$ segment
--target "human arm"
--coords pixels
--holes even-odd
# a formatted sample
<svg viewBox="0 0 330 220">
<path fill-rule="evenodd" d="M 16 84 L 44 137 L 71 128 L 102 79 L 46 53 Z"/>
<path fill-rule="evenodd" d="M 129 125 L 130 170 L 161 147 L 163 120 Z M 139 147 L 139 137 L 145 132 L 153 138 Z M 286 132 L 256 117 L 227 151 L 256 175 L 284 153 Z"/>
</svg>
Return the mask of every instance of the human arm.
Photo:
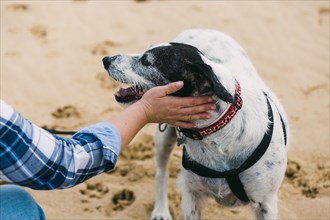
<svg viewBox="0 0 330 220">
<path fill-rule="evenodd" d="M 168 97 L 167 95 L 179 89 L 182 85 L 177 86 L 171 84 L 166 86 L 155 88 L 145 94 L 141 100 L 116 115 L 107 122 L 103 122 L 86 127 L 77 133 L 71 138 L 63 138 L 52 135 L 43 129 L 35 125 L 25 118 L 6 103 L 1 100 L 0 108 L 1 112 L 0 129 L 0 179 L 39 190 L 43 190 L 59 188 L 68 188 L 78 184 L 100 173 L 113 169 L 115 165 L 122 146 L 126 146 L 136 134 L 146 123 L 155 122 L 164 122 L 186 127 L 193 127 L 193 124 L 184 121 L 204 118 L 208 116 L 205 111 L 211 109 L 212 105 L 208 104 L 202 105 L 209 102 L 208 98 L 188 98 Z M 198 106 L 193 108 L 190 106 Z"/>
<path fill-rule="evenodd" d="M 52 135 L 43 129 L 37 126 L 32 123 L 6 103 L 0 99 L 0 108 L 1 112 L 0 116 L 0 179 L 20 185 L 40 190 L 45 190 L 59 188 L 68 188 L 78 184 L 100 173 L 113 169 L 116 163 L 120 150 L 121 141 L 119 131 L 111 124 L 107 122 L 102 122 L 85 128 L 76 134 L 71 138 L 63 138 Z"/>
</svg>

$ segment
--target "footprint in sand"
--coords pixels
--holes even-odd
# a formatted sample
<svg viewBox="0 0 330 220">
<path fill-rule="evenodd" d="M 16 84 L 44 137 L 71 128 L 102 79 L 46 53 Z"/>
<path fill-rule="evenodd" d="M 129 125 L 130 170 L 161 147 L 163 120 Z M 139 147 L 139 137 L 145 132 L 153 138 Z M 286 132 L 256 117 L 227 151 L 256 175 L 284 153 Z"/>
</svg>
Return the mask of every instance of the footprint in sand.
<svg viewBox="0 0 330 220">
<path fill-rule="evenodd" d="M 70 117 L 80 118 L 81 115 L 80 114 L 76 108 L 77 107 L 75 107 L 71 105 L 67 105 L 62 107 L 57 108 L 55 112 L 51 113 L 52 116 L 59 119 L 64 118 L 72 118 Z"/>
<path fill-rule="evenodd" d="M 304 177 L 308 174 L 304 171 L 299 163 L 294 161 L 288 161 L 288 165 L 287 167 L 286 174 L 285 174 L 289 181 L 295 188 L 299 188 L 302 194 L 303 195 L 310 198 L 315 198 L 318 193 L 318 189 L 316 186 L 312 186 L 310 181 Z"/>
<path fill-rule="evenodd" d="M 155 144 L 154 141 L 153 136 L 145 134 L 139 138 L 139 141 L 136 141 L 129 145 L 129 147 L 126 147 L 121 153 L 121 157 L 122 157 L 128 160 L 143 160 L 148 159 L 154 157 L 155 151 L 154 153 L 154 148 Z"/>
<path fill-rule="evenodd" d="M 92 212 L 96 210 L 99 212 L 102 212 L 103 208 L 103 202 L 101 201 L 103 198 L 109 191 L 108 187 L 99 182 L 95 183 L 89 183 L 87 180 L 86 184 L 86 188 L 84 189 L 79 190 L 79 191 L 83 198 L 81 199 L 81 203 L 88 204 L 88 207 L 84 207 L 83 211 L 88 212 Z"/>
<path fill-rule="evenodd" d="M 119 44 L 115 42 L 108 40 L 100 43 L 96 44 L 92 47 L 91 52 L 94 55 L 99 55 L 103 56 L 111 54 L 110 53 L 111 48 L 118 46 L 119 46 Z"/>
<path fill-rule="evenodd" d="M 135 196 L 134 192 L 128 189 L 124 189 L 116 193 L 115 194 L 112 198 L 112 210 L 116 211 L 120 211 L 125 209 L 126 207 L 131 205 L 135 200 Z"/>
<path fill-rule="evenodd" d="M 319 24 L 321 25 L 325 24 L 329 24 L 330 8 L 321 7 L 321 9 L 320 7 L 318 11 L 319 19 Z"/>
<path fill-rule="evenodd" d="M 42 25 L 36 25 L 38 26 L 34 26 L 29 30 L 32 35 L 37 38 L 42 40 L 46 40 L 48 33 L 48 31 L 46 27 Z"/>
<path fill-rule="evenodd" d="M 70 105 L 66 105 L 62 107 L 59 107 L 54 111 L 51 114 L 55 119 L 51 125 L 44 125 L 43 128 L 44 128 L 52 130 L 67 131 L 72 131 L 74 132 L 81 128 L 84 123 L 82 115 L 77 109 L 75 106 Z"/>
<path fill-rule="evenodd" d="M 289 160 L 285 176 L 294 187 L 300 189 L 302 195 L 303 195 L 309 198 L 313 198 L 317 197 L 317 196 L 321 190 L 326 189 L 330 187 L 329 181 L 330 181 L 330 168 L 323 165 L 318 165 L 312 172 L 308 172 L 304 169 L 302 167 L 298 162 Z"/>
<path fill-rule="evenodd" d="M 100 82 L 100 86 L 105 89 L 110 90 L 115 90 L 118 86 L 118 84 L 112 80 L 110 78 L 106 72 L 101 72 L 96 75 L 96 79 Z"/>
<path fill-rule="evenodd" d="M 315 92 L 319 90 L 326 89 L 327 89 L 327 84 L 320 84 L 316 85 L 310 86 L 304 89 L 301 89 L 302 93 L 306 96 L 308 96 Z"/>
<path fill-rule="evenodd" d="M 119 175 L 126 178 L 131 182 L 135 182 L 140 180 L 144 178 L 154 178 L 155 174 L 155 173 L 154 169 L 147 168 L 134 162 L 128 162 L 118 166 L 118 171 Z"/>
<path fill-rule="evenodd" d="M 83 189 L 79 191 L 84 197 L 85 195 L 85 199 L 82 199 L 81 202 L 84 203 L 89 203 L 90 200 L 89 199 L 95 198 L 97 199 L 101 199 L 104 195 L 108 193 L 109 191 L 108 187 L 103 185 L 102 183 L 90 183 L 86 182 L 86 189 Z"/>
<path fill-rule="evenodd" d="M 121 211 L 132 204 L 135 200 L 135 195 L 133 191 L 128 189 L 123 189 L 115 193 L 110 200 L 110 204 L 105 201 L 109 201 L 107 197 L 108 197 L 109 190 L 108 187 L 99 182 L 93 183 L 89 183 L 87 180 L 86 184 L 86 188 L 79 191 L 82 196 L 81 203 L 89 205 L 82 210 L 86 212 L 91 212 L 96 211 L 101 212 L 105 211 L 106 216 L 111 216 L 113 211 Z M 103 205 L 107 203 L 109 205 Z"/>
<path fill-rule="evenodd" d="M 25 11 L 29 10 L 29 6 L 26 4 L 20 3 L 18 3 L 16 4 L 7 5 L 9 6 L 7 7 L 9 10 L 16 11 Z"/>
</svg>

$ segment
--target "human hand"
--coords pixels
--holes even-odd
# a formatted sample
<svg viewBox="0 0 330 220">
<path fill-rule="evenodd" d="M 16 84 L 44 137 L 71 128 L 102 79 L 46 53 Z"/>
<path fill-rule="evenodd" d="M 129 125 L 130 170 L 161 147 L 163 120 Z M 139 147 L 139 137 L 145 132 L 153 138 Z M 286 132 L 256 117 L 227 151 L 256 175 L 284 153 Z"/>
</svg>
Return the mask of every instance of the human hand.
<svg viewBox="0 0 330 220">
<path fill-rule="evenodd" d="M 201 119 L 205 119 L 210 118 L 210 114 L 206 111 L 213 110 L 217 107 L 211 102 L 213 101 L 211 97 L 181 97 L 167 96 L 177 91 L 183 87 L 183 82 L 179 81 L 163 86 L 155 87 L 146 92 L 142 98 L 136 104 L 140 104 L 145 113 L 147 119 L 149 123 L 167 123 L 178 127 L 185 128 L 194 128 L 195 126 L 192 121 Z"/>
</svg>

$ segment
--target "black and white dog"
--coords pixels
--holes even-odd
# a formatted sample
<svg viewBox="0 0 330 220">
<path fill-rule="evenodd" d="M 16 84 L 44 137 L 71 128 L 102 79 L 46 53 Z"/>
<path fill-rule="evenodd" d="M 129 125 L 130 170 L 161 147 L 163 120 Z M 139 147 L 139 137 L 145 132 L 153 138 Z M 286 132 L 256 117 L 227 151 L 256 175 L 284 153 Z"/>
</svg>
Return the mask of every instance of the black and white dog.
<svg viewBox="0 0 330 220">
<path fill-rule="evenodd" d="M 260 78 L 244 50 L 230 37 L 218 31 L 197 29 L 185 31 L 171 42 L 151 46 L 148 50 L 140 54 L 120 55 L 105 57 L 103 63 L 111 78 L 118 82 L 133 85 L 127 89 L 121 88 L 116 95 L 116 100 L 120 103 L 130 104 L 141 98 L 144 92 L 153 87 L 180 80 L 185 82 L 185 87 L 173 95 L 180 96 L 213 96 L 217 109 L 211 112 L 212 118 L 205 120 L 199 120 L 194 123 L 199 127 L 195 130 L 168 127 L 165 131 L 156 133 L 157 170 L 156 175 L 156 202 L 152 215 L 152 219 L 172 219 L 168 208 L 167 187 L 167 162 L 173 147 L 175 142 L 175 137 L 178 133 L 178 143 L 183 146 L 183 160 L 179 184 L 182 192 L 182 211 L 185 219 L 200 219 L 203 200 L 208 197 L 213 197 L 220 205 L 233 206 L 250 203 L 254 210 L 258 219 L 277 219 L 277 194 L 285 172 L 287 161 L 286 151 L 288 126 L 286 115 L 279 101 L 273 93 Z"/>
</svg>

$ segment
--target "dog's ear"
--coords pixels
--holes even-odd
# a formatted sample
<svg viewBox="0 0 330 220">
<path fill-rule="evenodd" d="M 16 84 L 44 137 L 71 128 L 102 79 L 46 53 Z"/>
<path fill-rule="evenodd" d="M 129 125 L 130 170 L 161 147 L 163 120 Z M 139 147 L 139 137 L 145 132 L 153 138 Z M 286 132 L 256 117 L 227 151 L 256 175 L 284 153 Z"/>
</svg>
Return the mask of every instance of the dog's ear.
<svg viewBox="0 0 330 220">
<path fill-rule="evenodd" d="M 194 69 L 205 76 L 208 80 L 212 86 L 216 95 L 222 100 L 226 102 L 232 103 L 234 102 L 234 98 L 224 87 L 216 76 L 211 67 L 208 65 L 202 62 L 195 62 L 189 64 L 192 65 Z"/>
</svg>

